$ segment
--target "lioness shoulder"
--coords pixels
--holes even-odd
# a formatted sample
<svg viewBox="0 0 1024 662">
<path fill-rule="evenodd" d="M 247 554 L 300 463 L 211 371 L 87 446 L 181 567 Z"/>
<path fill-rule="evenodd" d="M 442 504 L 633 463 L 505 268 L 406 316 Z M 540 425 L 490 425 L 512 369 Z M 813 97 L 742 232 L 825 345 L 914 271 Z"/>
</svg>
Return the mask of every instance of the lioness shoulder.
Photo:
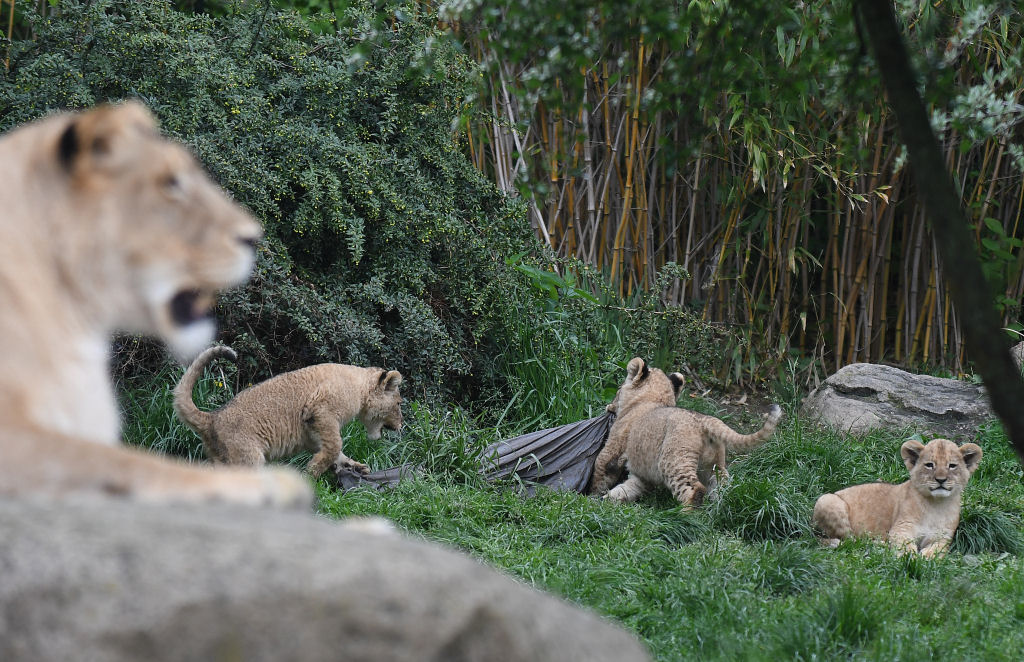
<svg viewBox="0 0 1024 662">
<path fill-rule="evenodd" d="M 901 484 L 873 483 L 858 485 L 821 496 L 816 502 L 813 513 L 813 524 L 824 535 L 822 542 L 835 547 L 842 539 L 858 536 L 868 536 L 884 540 L 897 549 L 930 557 L 945 551 L 951 541 L 959 523 L 963 490 L 980 463 L 983 449 L 970 442 L 959 447 L 947 439 L 935 439 L 925 445 L 915 440 L 908 440 L 901 446 L 901 456 L 910 474 L 909 480 Z"/>
</svg>

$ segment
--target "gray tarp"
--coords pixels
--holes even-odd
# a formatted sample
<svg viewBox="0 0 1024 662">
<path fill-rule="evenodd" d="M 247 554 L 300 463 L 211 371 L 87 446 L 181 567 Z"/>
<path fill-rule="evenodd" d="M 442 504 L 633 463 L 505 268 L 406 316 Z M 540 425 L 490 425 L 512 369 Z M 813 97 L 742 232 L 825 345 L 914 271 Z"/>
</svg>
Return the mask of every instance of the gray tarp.
<svg viewBox="0 0 1024 662">
<path fill-rule="evenodd" d="M 514 475 L 524 482 L 526 492 L 532 493 L 532 484 L 544 485 L 554 489 L 586 491 L 597 455 L 603 446 L 614 419 L 614 414 L 606 413 L 594 418 L 530 433 L 495 443 L 481 453 L 481 471 L 489 481 L 507 479 Z M 411 464 L 362 475 L 349 469 L 336 469 L 335 476 L 338 486 L 344 491 L 363 484 L 379 488 L 393 485 L 419 470 Z"/>
</svg>

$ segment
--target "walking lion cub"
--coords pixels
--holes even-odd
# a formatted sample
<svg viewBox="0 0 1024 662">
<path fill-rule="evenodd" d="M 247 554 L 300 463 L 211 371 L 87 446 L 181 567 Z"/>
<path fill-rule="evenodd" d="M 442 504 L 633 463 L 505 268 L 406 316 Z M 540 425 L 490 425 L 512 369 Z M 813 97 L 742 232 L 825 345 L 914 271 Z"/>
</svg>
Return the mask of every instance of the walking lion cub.
<svg viewBox="0 0 1024 662">
<path fill-rule="evenodd" d="M 266 460 L 282 457 L 304 448 L 315 453 L 306 470 L 316 478 L 334 463 L 366 474 L 370 468 L 343 455 L 340 426 L 357 417 L 366 426 L 368 439 L 379 440 L 382 428 L 398 431 L 402 425 L 400 385 L 403 378 L 398 371 L 330 363 L 320 364 L 281 374 L 242 391 L 218 411 L 205 412 L 198 409 L 192 399 L 192 392 L 205 367 L 218 356 L 236 360 L 236 354 L 230 347 L 216 346 L 203 351 L 187 370 L 174 390 L 174 409 L 181 420 L 201 437 L 207 456 L 215 463 L 261 466 Z"/>
<path fill-rule="evenodd" d="M 685 378 L 678 373 L 667 374 L 656 368 L 651 368 L 638 356 L 628 363 L 626 378 L 608 409 L 618 414 L 604 447 L 598 455 L 590 485 L 590 493 L 604 495 L 615 501 L 634 501 L 654 485 L 666 485 L 678 501 L 687 505 L 701 505 L 707 490 L 706 486 L 717 471 L 719 483 L 728 480 L 727 454 L 752 448 L 768 439 L 781 419 L 783 410 L 777 405 L 773 405 L 762 428 L 753 434 L 745 435 L 735 432 L 719 419 L 676 407 L 676 398 Z M 610 485 L 622 472 L 624 465 L 629 473 L 629 479 L 609 490 Z"/>
<path fill-rule="evenodd" d="M 141 104 L 129 102 L 76 113 L 59 114 L 6 133 L 0 140 L 0 416 L 0 495 L 80 496 L 86 494 L 109 494 L 137 500 L 167 502 L 216 500 L 248 504 L 308 505 L 313 497 L 309 484 L 296 472 L 282 468 L 269 471 L 233 470 L 199 467 L 120 445 L 119 411 L 109 371 L 109 339 L 116 330 L 158 336 L 181 358 L 192 356 L 211 341 L 215 328 L 210 313 L 216 292 L 248 279 L 261 231 L 259 224 L 205 175 L 202 168 L 182 146 L 162 138 L 153 117 Z"/>
<path fill-rule="evenodd" d="M 816 528 L 824 534 L 823 543 L 835 547 L 844 538 L 865 535 L 885 540 L 896 549 L 929 557 L 945 552 L 959 523 L 963 490 L 982 459 L 982 449 L 972 442 L 959 446 L 947 439 L 935 439 L 925 445 L 915 440 L 908 440 L 901 446 L 901 455 L 910 474 L 910 480 L 898 485 L 878 482 L 853 486 L 819 497 L 815 505 L 812 519 Z"/>
</svg>

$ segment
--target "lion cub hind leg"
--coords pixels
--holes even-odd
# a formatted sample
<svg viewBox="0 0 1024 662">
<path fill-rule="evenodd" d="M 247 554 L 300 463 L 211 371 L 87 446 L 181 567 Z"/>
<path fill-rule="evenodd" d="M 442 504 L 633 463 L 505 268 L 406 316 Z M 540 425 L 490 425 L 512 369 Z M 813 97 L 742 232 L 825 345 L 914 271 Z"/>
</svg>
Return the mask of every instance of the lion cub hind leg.
<svg viewBox="0 0 1024 662">
<path fill-rule="evenodd" d="M 689 449 L 685 450 L 673 449 L 664 453 L 660 462 L 660 468 L 666 485 L 678 501 L 685 506 L 701 506 L 707 491 L 705 485 L 698 479 L 699 454 Z"/>
<path fill-rule="evenodd" d="M 266 455 L 263 444 L 258 440 L 243 432 L 237 432 L 233 434 L 223 435 L 226 441 L 222 446 L 223 453 L 218 460 L 229 465 L 235 465 L 255 467 L 261 467 L 266 464 Z"/>
<path fill-rule="evenodd" d="M 631 475 L 626 481 L 616 486 L 608 492 L 605 496 L 608 500 L 615 502 L 627 503 L 636 501 L 649 489 L 649 485 L 641 479 L 635 476 Z"/>
<path fill-rule="evenodd" d="M 848 504 L 835 494 L 827 493 L 818 498 L 813 509 L 812 524 L 824 535 L 820 540 L 823 545 L 830 547 L 837 547 L 842 539 L 850 537 L 852 533 L 850 519 Z"/>
</svg>

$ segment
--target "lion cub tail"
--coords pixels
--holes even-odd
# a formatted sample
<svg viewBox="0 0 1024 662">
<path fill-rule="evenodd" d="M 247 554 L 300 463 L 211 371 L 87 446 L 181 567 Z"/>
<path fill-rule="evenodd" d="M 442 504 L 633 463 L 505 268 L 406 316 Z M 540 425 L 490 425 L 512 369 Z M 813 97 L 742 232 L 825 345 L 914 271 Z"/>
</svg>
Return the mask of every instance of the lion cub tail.
<svg viewBox="0 0 1024 662">
<path fill-rule="evenodd" d="M 741 452 L 755 447 L 766 441 L 771 436 L 781 419 L 783 414 L 781 407 L 777 404 L 773 404 L 766 416 L 765 422 L 760 430 L 751 434 L 741 434 L 733 430 L 721 421 L 715 418 L 709 418 L 705 424 L 705 430 L 712 436 L 725 444 L 730 452 Z"/>
<path fill-rule="evenodd" d="M 207 365 L 217 358 L 222 357 L 234 361 L 238 358 L 235 351 L 229 347 L 218 345 L 210 348 L 201 353 L 187 369 L 174 390 L 173 407 L 178 417 L 191 429 L 201 437 L 205 437 L 212 425 L 214 416 L 197 408 L 192 398 L 194 388 Z"/>
</svg>

